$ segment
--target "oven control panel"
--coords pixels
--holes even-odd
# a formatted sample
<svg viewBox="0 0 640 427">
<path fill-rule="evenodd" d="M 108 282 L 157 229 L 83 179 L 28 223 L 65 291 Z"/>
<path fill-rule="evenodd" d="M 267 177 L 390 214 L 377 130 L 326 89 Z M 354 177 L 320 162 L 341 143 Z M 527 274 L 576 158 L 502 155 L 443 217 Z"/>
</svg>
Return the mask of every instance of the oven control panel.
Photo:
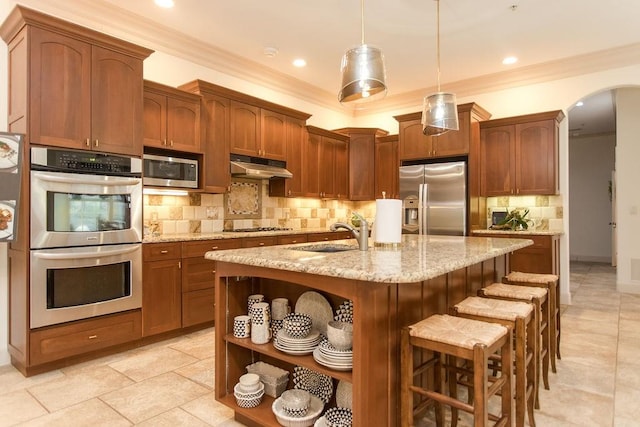
<svg viewBox="0 0 640 427">
<path fill-rule="evenodd" d="M 31 166 L 32 170 L 42 170 L 63 172 L 84 173 L 103 175 L 141 176 L 141 159 L 133 157 L 87 151 L 71 150 L 66 150 L 42 147 L 32 147 L 31 152 Z"/>
</svg>

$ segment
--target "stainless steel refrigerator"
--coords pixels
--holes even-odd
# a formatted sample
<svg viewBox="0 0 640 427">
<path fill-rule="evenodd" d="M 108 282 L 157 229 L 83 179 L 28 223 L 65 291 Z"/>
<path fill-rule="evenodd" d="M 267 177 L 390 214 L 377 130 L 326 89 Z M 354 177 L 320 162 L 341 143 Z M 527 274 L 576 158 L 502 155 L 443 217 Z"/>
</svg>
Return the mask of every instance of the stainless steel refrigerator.
<svg viewBox="0 0 640 427">
<path fill-rule="evenodd" d="M 441 163 L 433 163 L 400 167 L 400 197 L 403 203 L 403 234 L 458 235 L 466 235 L 467 207 L 467 193 L 466 162 L 462 161 Z"/>
</svg>

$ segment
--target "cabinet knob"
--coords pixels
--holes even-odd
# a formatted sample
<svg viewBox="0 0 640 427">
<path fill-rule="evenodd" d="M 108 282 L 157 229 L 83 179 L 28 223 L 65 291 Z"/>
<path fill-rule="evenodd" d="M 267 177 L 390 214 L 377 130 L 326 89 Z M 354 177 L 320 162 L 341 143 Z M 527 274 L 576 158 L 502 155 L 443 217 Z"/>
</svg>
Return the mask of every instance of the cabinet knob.
<svg viewBox="0 0 640 427">
<path fill-rule="evenodd" d="M 297 243 L 297 240 L 293 240 L 292 242 L 293 244 Z"/>
<path fill-rule="evenodd" d="M 167 254 L 168 252 L 168 250 L 161 250 L 160 253 L 163 254 Z"/>
<path fill-rule="evenodd" d="M 174 146 L 174 142 L 172 139 L 170 142 L 170 146 L 173 147 Z"/>
<path fill-rule="evenodd" d="M 215 276 L 216 270 L 212 270 L 212 274 L 214 274 Z"/>
<path fill-rule="evenodd" d="M 167 142 L 166 138 L 162 141 L 162 145 L 163 145 L 167 146 Z"/>
<path fill-rule="evenodd" d="M 90 147 L 90 138 L 86 138 L 85 145 L 86 147 Z"/>
<path fill-rule="evenodd" d="M 95 141 L 95 147 L 99 147 L 99 141 L 97 138 Z"/>
<path fill-rule="evenodd" d="M 90 340 L 96 339 L 97 337 L 97 335 L 91 335 L 87 338 Z"/>
<path fill-rule="evenodd" d="M 220 247 L 215 246 L 214 247 L 213 245 L 212 250 L 216 250 Z"/>
<path fill-rule="evenodd" d="M 288 190 L 288 194 L 290 197 L 291 193 L 291 190 Z"/>
<path fill-rule="evenodd" d="M 260 242 L 259 245 L 259 246 L 263 246 L 266 244 L 264 242 Z"/>
</svg>

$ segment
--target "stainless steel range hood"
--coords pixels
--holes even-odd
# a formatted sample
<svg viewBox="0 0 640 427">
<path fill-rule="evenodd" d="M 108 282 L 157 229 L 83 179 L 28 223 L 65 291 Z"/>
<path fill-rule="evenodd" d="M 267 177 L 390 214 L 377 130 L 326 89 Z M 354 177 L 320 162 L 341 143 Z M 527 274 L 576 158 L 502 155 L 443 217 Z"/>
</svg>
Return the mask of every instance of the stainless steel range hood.
<svg viewBox="0 0 640 427">
<path fill-rule="evenodd" d="M 286 163 L 281 161 L 272 160 L 238 155 L 231 155 L 231 164 L 230 169 L 232 177 L 240 177 L 256 179 L 287 178 L 292 178 L 293 174 L 286 169 Z"/>
</svg>

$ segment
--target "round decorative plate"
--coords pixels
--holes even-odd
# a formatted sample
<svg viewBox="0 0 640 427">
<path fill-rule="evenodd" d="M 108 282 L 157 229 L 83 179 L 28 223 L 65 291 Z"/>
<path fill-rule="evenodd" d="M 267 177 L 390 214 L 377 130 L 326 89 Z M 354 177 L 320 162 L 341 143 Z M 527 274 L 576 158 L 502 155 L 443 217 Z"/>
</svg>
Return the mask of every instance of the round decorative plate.
<svg viewBox="0 0 640 427">
<path fill-rule="evenodd" d="M 341 371 L 348 371 L 352 370 L 353 366 L 353 360 L 341 361 L 329 360 L 317 349 L 313 350 L 313 357 L 315 361 L 324 366 L 334 370 Z"/>
<path fill-rule="evenodd" d="M 319 344 L 318 346 L 321 350 L 324 353 L 338 356 L 343 355 L 352 357 L 353 353 L 353 349 L 345 350 L 339 350 L 332 346 L 328 339 L 324 338 Z"/>
<path fill-rule="evenodd" d="M 316 329 L 326 336 L 327 332 L 327 326 L 328 322 L 333 320 L 333 310 L 327 299 L 317 292 L 313 291 L 309 291 L 302 294 L 298 299 L 295 306 L 295 312 L 308 314 L 312 319 L 312 329 Z"/>
<path fill-rule="evenodd" d="M 305 367 L 297 366 L 294 369 L 293 376 L 294 388 L 305 390 L 322 400 L 324 403 L 328 403 L 333 394 L 333 381 L 331 377 L 327 375 L 314 371 Z"/>
<path fill-rule="evenodd" d="M 340 380 L 337 387 L 336 392 L 336 403 L 338 407 L 342 407 L 352 409 L 352 383 L 342 380 Z"/>
<path fill-rule="evenodd" d="M 353 323 L 353 301 L 349 300 L 345 300 L 338 308 L 334 317 L 335 321 L 347 322 L 348 323 Z"/>
<path fill-rule="evenodd" d="M 318 418 L 314 424 L 314 427 L 327 427 L 326 419 L 323 415 L 322 417 Z"/>
<path fill-rule="evenodd" d="M 18 142 L 11 138 L 3 136 L 4 137 L 0 137 L 0 170 L 11 169 L 15 168 L 17 166 L 18 158 Z"/>
<path fill-rule="evenodd" d="M 276 349 L 281 351 L 284 353 L 292 355 L 305 355 L 312 354 L 316 347 L 315 346 L 310 348 L 304 348 L 300 349 L 283 347 L 281 344 L 280 346 L 276 340 L 273 345 Z"/>
<path fill-rule="evenodd" d="M 13 233 L 13 222 L 15 214 L 14 207 L 6 202 L 0 202 L 0 237 L 2 239 L 11 237 Z"/>
</svg>

